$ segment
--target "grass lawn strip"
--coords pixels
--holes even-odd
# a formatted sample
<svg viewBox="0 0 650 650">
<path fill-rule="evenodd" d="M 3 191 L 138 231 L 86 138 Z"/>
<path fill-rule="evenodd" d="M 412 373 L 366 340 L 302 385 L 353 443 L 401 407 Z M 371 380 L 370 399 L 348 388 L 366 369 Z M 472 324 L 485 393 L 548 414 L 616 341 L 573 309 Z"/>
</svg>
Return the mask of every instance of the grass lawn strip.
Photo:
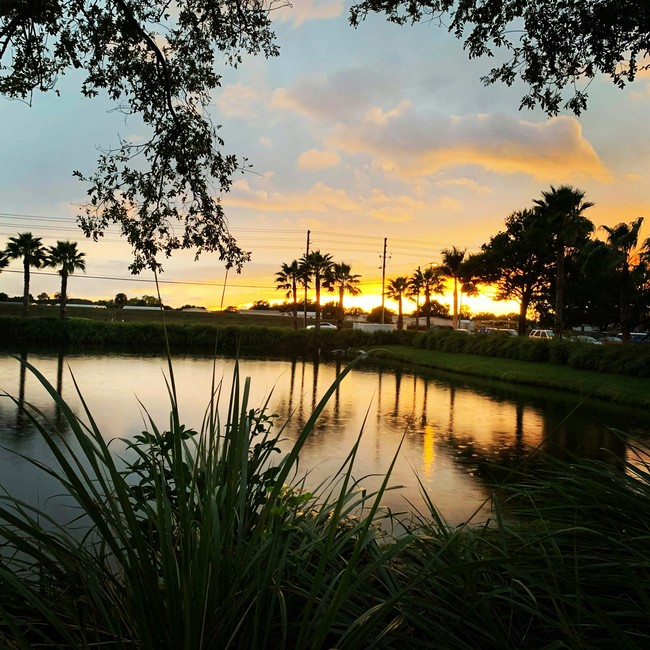
<svg viewBox="0 0 650 650">
<path fill-rule="evenodd" d="M 650 379 L 604 374 L 580 370 L 552 364 L 527 362 L 459 353 L 449 353 L 395 345 L 378 348 L 377 354 L 386 360 L 394 359 L 414 367 L 433 368 L 468 375 L 483 377 L 507 382 L 574 392 L 581 395 L 603 399 L 618 403 L 650 408 Z"/>
</svg>

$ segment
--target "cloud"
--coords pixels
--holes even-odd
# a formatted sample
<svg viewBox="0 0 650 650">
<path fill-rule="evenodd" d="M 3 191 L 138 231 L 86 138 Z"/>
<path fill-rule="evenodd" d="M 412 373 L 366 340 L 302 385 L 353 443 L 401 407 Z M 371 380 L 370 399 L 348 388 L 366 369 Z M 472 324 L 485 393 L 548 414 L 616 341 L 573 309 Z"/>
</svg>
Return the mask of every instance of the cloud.
<svg viewBox="0 0 650 650">
<path fill-rule="evenodd" d="M 241 82 L 236 83 L 225 86 L 215 101 L 223 116 L 227 117 L 250 118 L 256 117 L 258 112 L 257 108 L 260 102 L 260 96 L 258 90 Z"/>
<path fill-rule="evenodd" d="M 296 28 L 309 21 L 316 20 L 327 20 L 338 17 L 343 13 L 343 4 L 342 0 L 293 0 L 292 3 L 287 3 L 272 13 L 273 18 L 281 22 L 291 22 L 293 27 Z"/>
<path fill-rule="evenodd" d="M 318 150 L 313 148 L 300 154 L 297 163 L 298 168 L 309 171 L 316 171 L 326 169 L 333 168 L 339 165 L 341 161 L 340 156 L 335 152 Z"/>
<path fill-rule="evenodd" d="M 438 113 L 422 114 L 410 109 L 403 109 L 382 123 L 374 115 L 356 123 L 338 124 L 326 140 L 329 147 L 352 154 L 365 154 L 371 156 L 373 167 L 388 174 L 397 174 L 406 178 L 430 175 L 443 169 L 465 166 L 477 166 L 499 174 L 525 173 L 539 180 L 552 182 L 577 177 L 588 177 L 604 180 L 610 179 L 609 173 L 593 148 L 583 135 L 581 125 L 575 118 L 563 116 L 537 123 L 519 119 L 513 116 L 480 114 L 464 116 L 445 116 Z"/>
<path fill-rule="evenodd" d="M 422 201 L 407 195 L 400 194 L 391 196 L 376 188 L 365 195 L 353 196 L 346 190 L 333 188 L 322 182 L 317 183 L 303 192 L 285 192 L 254 189 L 247 180 L 239 180 L 232 185 L 231 192 L 223 197 L 223 202 L 227 209 L 235 208 L 252 209 L 259 212 L 282 214 L 295 213 L 304 219 L 313 219 L 320 215 L 328 214 L 328 220 L 341 218 L 349 222 L 352 215 L 359 219 L 369 216 L 374 219 L 386 222 L 404 223 L 412 221 L 420 214 L 429 210 L 434 206 L 456 209 L 458 204 L 455 200 L 448 197 L 441 197 L 435 200 Z"/>
<path fill-rule="evenodd" d="M 463 189 L 467 189 L 473 192 L 483 194 L 491 193 L 492 189 L 486 185 L 481 185 L 474 180 L 469 178 L 451 178 L 447 179 L 443 179 L 436 181 L 435 185 L 439 187 L 459 187 Z"/>
<path fill-rule="evenodd" d="M 400 83 L 398 78 L 370 68 L 347 69 L 331 75 L 314 74 L 303 78 L 290 88 L 278 88 L 272 94 L 271 105 L 275 110 L 295 112 L 312 119 L 331 123 L 346 122 L 359 119 L 365 114 L 369 114 L 368 120 L 390 119 L 390 114 L 384 117 L 380 107 L 386 100 L 388 87 L 394 93 L 399 93 Z M 395 110 L 403 110 L 404 106 L 400 104 Z"/>
</svg>

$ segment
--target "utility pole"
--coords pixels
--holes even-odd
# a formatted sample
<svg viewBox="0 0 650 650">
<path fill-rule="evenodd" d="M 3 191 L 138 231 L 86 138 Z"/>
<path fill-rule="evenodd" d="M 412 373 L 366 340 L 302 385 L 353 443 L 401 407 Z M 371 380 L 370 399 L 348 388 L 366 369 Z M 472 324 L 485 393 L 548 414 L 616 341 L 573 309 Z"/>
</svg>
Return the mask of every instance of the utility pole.
<svg viewBox="0 0 650 650">
<path fill-rule="evenodd" d="M 381 323 L 384 324 L 385 320 L 385 307 L 384 309 L 385 301 L 385 282 L 386 262 L 387 242 L 387 238 L 384 238 L 383 254 L 382 259 L 382 286 L 381 319 Z"/>
<path fill-rule="evenodd" d="M 304 326 L 306 330 L 307 324 L 307 299 L 308 291 L 307 287 L 308 283 L 308 277 L 306 268 L 305 267 L 304 287 Z M 306 264 L 309 253 L 310 245 L 310 230 L 308 230 L 307 234 L 305 260 Z"/>
</svg>

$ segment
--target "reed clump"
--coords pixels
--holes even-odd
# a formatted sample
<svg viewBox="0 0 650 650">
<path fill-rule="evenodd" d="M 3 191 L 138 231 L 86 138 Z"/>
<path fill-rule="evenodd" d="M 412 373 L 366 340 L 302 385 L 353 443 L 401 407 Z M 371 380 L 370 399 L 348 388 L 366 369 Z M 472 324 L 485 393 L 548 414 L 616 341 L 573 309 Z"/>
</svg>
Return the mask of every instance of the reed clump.
<svg viewBox="0 0 650 650">
<path fill-rule="evenodd" d="M 429 501 L 427 511 L 405 516 L 384 511 L 380 506 L 391 477 L 389 472 L 378 491 L 368 494 L 354 477 L 355 446 L 332 480 L 310 491 L 297 473 L 300 451 L 328 399 L 357 361 L 341 372 L 308 421 L 291 450 L 281 457 L 277 450 L 283 427 L 264 405 L 257 409 L 249 405 L 249 382 L 235 374 L 229 394 L 216 385 L 200 431 L 189 430 L 180 423 L 172 375 L 169 381 L 170 421 L 162 428 L 150 419 L 146 430 L 130 438 L 122 461 L 116 457 L 88 410 L 78 418 L 37 370 L 30 366 L 68 421 L 72 439 L 62 440 L 37 411 L 27 411 L 57 460 L 57 466 L 41 468 L 59 481 L 63 495 L 77 508 L 69 522 L 56 522 L 45 509 L 4 496 L 0 504 L 0 646 L 10 648 L 46 647 L 179 649 L 218 648 L 434 648 L 647 647 L 650 642 L 650 483 L 647 460 L 640 455 L 624 466 L 603 463 L 561 464 L 550 460 L 529 473 L 522 469 L 515 482 L 500 487 L 491 521 L 450 528 Z"/>
</svg>

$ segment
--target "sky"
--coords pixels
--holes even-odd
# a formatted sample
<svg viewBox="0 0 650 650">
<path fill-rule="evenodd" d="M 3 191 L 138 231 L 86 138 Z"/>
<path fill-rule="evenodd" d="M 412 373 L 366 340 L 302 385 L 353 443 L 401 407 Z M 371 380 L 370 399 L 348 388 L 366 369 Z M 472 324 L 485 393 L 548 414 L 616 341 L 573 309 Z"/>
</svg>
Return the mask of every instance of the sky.
<svg viewBox="0 0 650 650">
<path fill-rule="evenodd" d="M 568 113 L 550 118 L 540 111 L 518 110 L 524 87 L 484 86 L 480 80 L 494 62 L 486 59 L 469 61 L 460 42 L 433 24 L 398 27 L 375 15 L 355 30 L 348 23 L 349 2 L 341 0 L 294 0 L 293 5 L 274 12 L 274 26 L 281 55 L 275 58 L 247 57 L 237 69 L 223 67 L 222 87 L 214 95 L 212 109 L 227 151 L 247 158 L 253 169 L 237 176 L 230 192 L 222 198 L 231 233 L 253 257 L 241 274 L 229 273 L 214 255 L 204 255 L 195 263 L 193 253 L 182 252 L 163 262 L 162 300 L 173 307 L 191 304 L 213 308 L 248 305 L 255 300 L 283 300 L 273 281 L 282 263 L 298 259 L 305 251 L 309 230 L 311 249 L 329 253 L 361 276 L 362 297 L 344 301 L 368 309 L 380 304 L 384 239 L 386 243 L 386 279 L 412 274 L 417 267 L 440 262 L 440 250 L 454 246 L 474 253 L 501 229 L 510 212 L 529 207 L 550 187 L 566 184 L 581 188 L 594 206 L 585 213 L 598 227 L 646 217 L 640 237 L 650 237 L 650 130 L 647 125 L 650 105 L 650 74 L 640 74 L 635 83 L 620 91 L 605 77 L 589 84 L 589 107 L 579 119 Z M 130 275 L 131 250 L 114 229 L 97 243 L 85 239 L 74 223 L 88 188 L 71 175 L 75 169 L 92 174 L 99 150 L 116 144 L 120 136 L 138 136 L 138 120 L 126 120 L 106 99 L 82 99 L 75 74 L 60 79 L 60 96 L 51 93 L 35 96 L 32 106 L 0 97 L 0 246 L 17 233 L 30 231 L 48 246 L 60 239 L 77 240 L 86 257 L 86 271 L 69 278 L 69 296 L 108 300 L 120 291 L 131 297 L 156 294 L 151 274 Z M 22 294 L 22 264 L 15 260 L 0 275 L 0 291 L 13 295 Z M 54 270 L 33 272 L 31 294 L 54 294 L 61 284 Z M 489 289 L 478 299 L 462 299 L 472 311 L 517 312 L 516 304 L 492 302 Z M 450 305 L 450 293 L 439 299 Z"/>
</svg>

